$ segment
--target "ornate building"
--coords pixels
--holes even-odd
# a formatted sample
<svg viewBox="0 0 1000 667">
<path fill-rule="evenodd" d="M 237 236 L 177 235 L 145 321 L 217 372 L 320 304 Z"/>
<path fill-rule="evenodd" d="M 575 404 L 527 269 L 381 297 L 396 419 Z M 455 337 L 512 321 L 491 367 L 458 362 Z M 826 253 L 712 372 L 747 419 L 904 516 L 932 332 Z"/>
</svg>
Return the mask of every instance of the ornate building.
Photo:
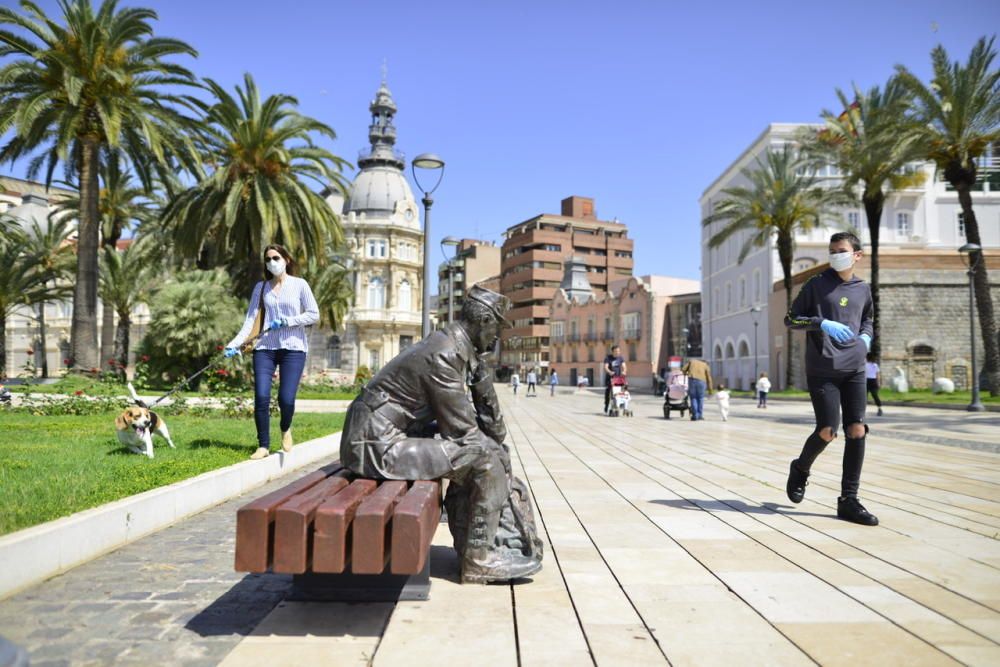
<svg viewBox="0 0 1000 667">
<path fill-rule="evenodd" d="M 422 236 L 417 205 L 404 173 L 406 161 L 403 154 L 395 150 L 396 132 L 393 120 L 397 107 L 384 80 L 369 107 L 372 117 L 369 133 L 371 147 L 360 154 L 358 161 L 359 170 L 345 202 L 332 195 L 327 198 L 334 210 L 340 210 L 353 273 L 355 297 L 343 331 L 327 339 L 326 367 L 352 377 L 359 366 L 367 366 L 373 373 L 402 350 L 420 338 L 422 306 Z"/>
</svg>

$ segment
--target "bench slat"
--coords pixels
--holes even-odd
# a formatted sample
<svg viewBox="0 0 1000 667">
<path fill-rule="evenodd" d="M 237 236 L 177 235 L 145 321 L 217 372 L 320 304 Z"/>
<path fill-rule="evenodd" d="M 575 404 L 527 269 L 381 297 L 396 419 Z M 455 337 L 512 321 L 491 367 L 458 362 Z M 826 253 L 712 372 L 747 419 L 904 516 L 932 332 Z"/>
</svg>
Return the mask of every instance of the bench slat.
<svg viewBox="0 0 1000 667">
<path fill-rule="evenodd" d="M 407 483 L 403 481 L 387 481 L 382 483 L 376 491 L 365 498 L 356 511 L 352 529 L 352 546 L 351 571 L 357 574 L 379 574 L 384 571 L 390 554 L 387 546 L 391 543 L 390 520 L 392 512 L 396 504 L 407 490 Z"/>
<path fill-rule="evenodd" d="M 392 574 L 411 575 L 421 573 L 428 557 L 431 542 L 441 516 L 440 501 L 440 486 L 438 482 L 430 481 L 416 481 L 408 492 L 396 506 L 392 518 L 392 528 L 390 570 Z"/>
<path fill-rule="evenodd" d="M 352 482 L 349 487 L 331 498 L 325 499 L 317 509 L 315 513 L 312 558 L 312 571 L 319 573 L 343 573 L 348 561 L 349 531 L 357 509 L 366 496 L 374 492 L 378 485 L 377 481 L 369 479 L 359 479 Z"/>
<path fill-rule="evenodd" d="M 273 536 L 271 532 L 277 507 L 294 495 L 313 486 L 342 468 L 337 462 L 323 467 L 283 487 L 252 501 L 237 511 L 237 536 L 235 552 L 235 571 L 265 573 L 268 568 L 273 547 Z"/>
<path fill-rule="evenodd" d="M 307 570 L 310 551 L 310 534 L 317 507 L 326 499 L 333 497 L 348 485 L 348 480 L 341 476 L 334 475 L 325 479 L 308 489 L 289 499 L 276 509 L 274 528 L 275 542 L 273 562 L 273 571 L 279 573 L 301 574 Z"/>
</svg>

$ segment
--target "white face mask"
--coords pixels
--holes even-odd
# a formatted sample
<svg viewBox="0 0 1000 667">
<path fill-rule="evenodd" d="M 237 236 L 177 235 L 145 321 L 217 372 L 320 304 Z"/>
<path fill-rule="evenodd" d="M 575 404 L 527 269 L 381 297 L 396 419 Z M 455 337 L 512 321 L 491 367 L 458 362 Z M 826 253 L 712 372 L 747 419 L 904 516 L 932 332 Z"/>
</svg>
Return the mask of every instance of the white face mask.
<svg viewBox="0 0 1000 667">
<path fill-rule="evenodd" d="M 279 259 L 277 260 L 270 260 L 266 262 L 266 268 L 276 277 L 278 277 L 285 273 L 286 263 L 284 259 Z"/>
<path fill-rule="evenodd" d="M 829 254 L 829 264 L 836 272 L 845 271 L 853 266 L 853 252 L 842 252 L 838 253 L 833 253 Z"/>
</svg>

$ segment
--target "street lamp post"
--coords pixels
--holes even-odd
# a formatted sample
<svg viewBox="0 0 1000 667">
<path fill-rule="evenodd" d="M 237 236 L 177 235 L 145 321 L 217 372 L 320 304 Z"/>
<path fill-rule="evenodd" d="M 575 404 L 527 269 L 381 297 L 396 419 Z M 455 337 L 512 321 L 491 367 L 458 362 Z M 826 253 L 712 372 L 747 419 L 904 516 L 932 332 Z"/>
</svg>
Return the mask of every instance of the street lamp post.
<svg viewBox="0 0 1000 667">
<path fill-rule="evenodd" d="M 754 326 L 754 373 L 752 382 L 752 386 L 756 388 L 755 384 L 759 376 L 758 369 L 759 354 L 758 353 L 758 339 L 757 335 L 760 315 L 762 310 L 760 306 L 754 306 L 750 308 L 750 313 Z"/>
<path fill-rule="evenodd" d="M 970 331 L 971 363 L 971 402 L 967 407 L 967 411 L 980 412 L 986 410 L 980 399 L 979 377 L 977 367 L 975 339 L 974 280 L 974 272 L 981 258 L 981 247 L 976 244 L 968 243 L 957 249 L 961 254 L 968 257 L 967 264 L 968 268 L 967 273 L 969 280 L 969 309 Z"/>
<path fill-rule="evenodd" d="M 445 163 L 440 157 L 431 153 L 426 153 L 416 156 L 411 163 L 411 167 L 415 183 L 423 193 L 422 202 L 424 206 L 423 271 L 422 302 L 422 318 L 421 335 L 424 339 L 431 333 L 429 304 L 431 278 L 430 271 L 430 239 L 431 235 L 430 216 L 430 210 L 434 202 L 431 196 L 440 184 L 442 179 Z M 429 170 L 439 170 L 437 180 L 433 187 L 426 191 L 420 183 L 417 174 L 417 168 Z"/>
<path fill-rule="evenodd" d="M 457 247 L 460 243 L 459 239 L 451 236 L 446 236 L 440 243 L 442 253 L 445 257 L 447 264 L 448 308 L 448 322 L 451 323 L 454 318 L 453 291 L 453 274 L 454 260 L 457 254 Z M 452 248 L 451 255 L 444 249 L 447 246 Z"/>
</svg>

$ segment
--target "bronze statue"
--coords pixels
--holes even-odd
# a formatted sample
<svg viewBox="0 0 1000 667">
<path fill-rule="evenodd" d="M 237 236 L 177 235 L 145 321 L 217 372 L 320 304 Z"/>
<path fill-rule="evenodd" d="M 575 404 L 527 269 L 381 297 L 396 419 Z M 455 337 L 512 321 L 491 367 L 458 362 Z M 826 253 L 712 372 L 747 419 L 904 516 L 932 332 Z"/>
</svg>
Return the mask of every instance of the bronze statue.
<svg viewBox="0 0 1000 667">
<path fill-rule="evenodd" d="M 449 482 L 445 502 L 450 530 L 461 561 L 462 581 L 484 583 L 525 577 L 541 570 L 542 546 L 537 534 L 525 484 L 512 475 L 505 426 L 486 359 L 493 352 L 503 326 L 511 326 L 504 316 L 511 304 L 507 297 L 474 285 L 463 302 L 460 318 L 403 351 L 377 373 L 350 406 L 341 440 L 341 464 L 367 478 L 406 480 L 447 478 Z"/>
</svg>

